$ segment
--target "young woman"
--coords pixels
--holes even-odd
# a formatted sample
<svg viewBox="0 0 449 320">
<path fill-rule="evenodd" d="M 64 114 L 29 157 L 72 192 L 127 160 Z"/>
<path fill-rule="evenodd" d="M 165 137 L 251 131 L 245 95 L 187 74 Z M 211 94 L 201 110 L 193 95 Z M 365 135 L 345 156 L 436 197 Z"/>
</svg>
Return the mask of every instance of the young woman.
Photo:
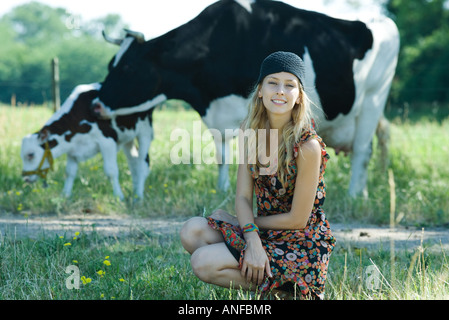
<svg viewBox="0 0 449 320">
<path fill-rule="evenodd" d="M 222 210 L 215 211 L 209 218 L 194 217 L 186 222 L 180 233 L 183 246 L 191 255 L 191 263 L 194 273 L 203 281 L 221 286 L 256 290 L 260 293 L 285 292 L 299 298 L 323 298 L 329 258 L 335 243 L 329 224 L 321 207 L 325 198 L 325 187 L 323 176 L 328 156 L 323 142 L 313 129 L 310 108 L 304 89 L 304 64 L 300 57 L 290 52 L 275 52 L 267 57 L 261 65 L 259 78 L 251 99 L 249 113 L 242 126 L 243 130 L 256 130 L 266 129 L 266 139 L 245 142 L 245 163 L 239 164 L 235 203 L 236 217 Z M 253 193 L 257 201 L 257 217 L 253 216 Z M 258 161 L 247 161 L 255 152 Z M 276 156 L 266 160 L 266 155 L 272 153 Z"/>
</svg>

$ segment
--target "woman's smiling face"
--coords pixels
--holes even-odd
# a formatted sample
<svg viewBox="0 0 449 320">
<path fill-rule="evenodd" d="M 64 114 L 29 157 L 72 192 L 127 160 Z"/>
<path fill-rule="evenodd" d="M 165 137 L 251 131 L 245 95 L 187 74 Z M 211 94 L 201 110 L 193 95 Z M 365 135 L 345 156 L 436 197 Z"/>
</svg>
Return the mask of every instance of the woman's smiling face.
<svg viewBox="0 0 449 320">
<path fill-rule="evenodd" d="M 295 104 L 299 104 L 300 100 L 300 84 L 298 78 L 293 74 L 285 72 L 271 74 L 265 77 L 262 83 L 259 93 L 259 97 L 263 99 L 264 105 L 268 112 L 274 114 L 283 114 L 289 112 L 291 112 Z"/>
</svg>

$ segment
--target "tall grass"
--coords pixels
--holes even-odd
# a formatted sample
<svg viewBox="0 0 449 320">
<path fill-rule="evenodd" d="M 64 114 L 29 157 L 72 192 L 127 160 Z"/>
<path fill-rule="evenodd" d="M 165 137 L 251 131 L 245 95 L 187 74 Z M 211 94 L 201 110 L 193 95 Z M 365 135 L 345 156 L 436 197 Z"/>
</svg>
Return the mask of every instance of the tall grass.
<svg viewBox="0 0 449 320">
<path fill-rule="evenodd" d="M 390 127 L 389 164 L 389 170 L 394 173 L 396 189 L 396 208 L 401 225 L 426 226 L 447 226 L 449 222 L 449 199 L 447 192 L 449 185 L 449 168 L 446 164 L 449 156 L 449 117 L 442 119 L 426 119 L 416 122 L 406 119 L 397 118 L 391 119 Z M 377 142 L 376 137 L 373 142 L 373 154 L 368 167 L 368 183 L 369 199 L 352 199 L 346 196 L 346 192 L 349 181 L 350 159 L 342 155 L 335 155 L 330 148 L 331 159 L 328 163 L 326 174 L 327 189 L 326 210 L 337 219 L 346 222 L 354 221 L 389 225 L 389 213 L 390 205 L 388 175 L 388 170 L 384 170 L 381 165 L 380 153 L 377 149 Z"/>
<path fill-rule="evenodd" d="M 101 154 L 81 164 L 71 198 L 67 199 L 61 196 L 65 173 L 65 155 L 55 161 L 55 171 L 49 174 L 48 188 L 43 188 L 41 183 L 29 185 L 23 183 L 21 177 L 20 143 L 25 134 L 37 131 L 52 114 L 48 108 L 11 108 L 4 106 L 0 108 L 0 211 L 25 214 L 60 214 L 83 213 L 115 214 L 130 213 L 143 216 L 185 217 L 207 213 L 218 207 L 233 211 L 233 200 L 235 189 L 237 164 L 230 165 L 231 189 L 225 193 L 219 191 L 216 186 L 218 173 L 216 164 L 189 164 L 171 165 L 170 150 L 179 141 L 170 141 L 171 133 L 174 128 L 181 128 L 192 134 L 194 121 L 200 121 L 200 117 L 192 111 L 178 106 L 158 108 L 154 113 L 155 139 L 150 150 L 151 172 L 146 184 L 144 202 L 136 204 L 133 197 L 131 177 L 123 153 L 119 152 L 120 182 L 127 198 L 123 203 L 112 197 L 112 188 L 103 171 Z M 449 185 L 449 167 L 446 162 L 449 157 L 449 118 L 443 119 L 425 118 L 421 121 L 411 121 L 410 118 L 396 117 L 392 119 L 389 161 L 389 168 L 394 174 L 396 185 L 396 209 L 402 225 L 439 226 L 449 224 L 449 199 L 447 192 Z M 348 222 L 356 220 L 364 223 L 389 224 L 389 195 L 388 172 L 382 169 L 374 138 L 372 159 L 369 164 L 368 199 L 352 199 L 346 195 L 350 177 L 350 158 L 343 155 L 335 155 L 332 148 L 327 148 L 331 156 L 326 172 L 327 194 L 325 209 L 333 221 Z M 203 142 L 203 148 L 210 144 L 211 140 Z"/>
<path fill-rule="evenodd" d="M 61 192 L 64 181 L 66 156 L 62 156 L 55 160 L 54 172 L 49 173 L 48 188 L 44 188 L 40 182 L 32 185 L 24 184 L 21 177 L 21 169 L 20 148 L 21 140 L 25 135 L 38 131 L 52 113 L 46 108 L 18 108 L 0 107 L 0 181 L 0 211 L 25 214 L 61 214 L 82 213 L 115 214 L 130 213 L 147 216 L 193 216 L 219 206 L 229 195 L 220 193 L 216 188 L 216 182 L 218 175 L 216 164 L 208 165 L 170 165 L 170 149 L 177 141 L 170 141 L 171 130 L 177 127 L 192 132 L 192 121 L 201 120 L 197 114 L 181 109 L 156 111 L 154 115 L 155 139 L 150 150 L 151 172 L 145 187 L 145 201 L 136 205 L 132 192 L 132 184 L 130 172 L 127 166 L 126 159 L 121 151 L 118 156 L 121 186 L 127 198 L 124 202 L 117 201 L 112 194 L 112 187 L 103 172 L 102 157 L 98 155 L 80 165 L 71 199 L 62 198 Z M 231 177 L 235 176 L 235 165 L 230 168 Z"/>
<path fill-rule="evenodd" d="M 55 160 L 55 171 L 49 174 L 48 187 L 44 189 L 41 183 L 30 185 L 23 183 L 21 175 L 20 145 L 22 137 L 39 129 L 51 115 L 51 110 L 42 107 L 28 108 L 14 108 L 0 105 L 0 214 L 10 214 L 30 217 L 43 214 L 58 215 L 80 214 L 129 215 L 140 217 L 161 217 L 185 219 L 197 215 L 208 214 L 216 208 L 222 208 L 233 212 L 236 172 L 236 165 L 230 165 L 231 188 L 226 194 L 216 189 L 217 165 L 170 165 L 170 149 L 177 141 L 170 141 L 171 130 L 176 127 L 192 132 L 192 122 L 201 119 L 192 111 L 178 106 L 164 107 L 154 112 L 155 139 L 150 152 L 151 172 L 146 184 L 144 202 L 136 202 L 132 194 L 132 181 L 123 153 L 119 153 L 120 181 L 127 199 L 121 203 L 112 196 L 112 189 L 102 170 L 102 160 L 100 155 L 80 165 L 79 172 L 70 200 L 60 196 L 64 179 L 65 156 Z M 253 297 L 244 292 L 219 288 L 200 282 L 191 272 L 188 254 L 182 249 L 177 232 L 161 236 L 149 232 L 134 238 L 112 238 L 80 230 L 78 235 L 66 233 L 51 237 L 43 235 L 36 239 L 16 237 L 10 229 L 0 233 L 0 299 L 245 299 Z M 337 245 L 330 261 L 326 295 L 326 299 L 447 299 L 449 295 L 449 265 L 446 251 L 431 249 L 423 242 L 420 247 L 394 252 L 380 245 L 377 249 Z M 394 177 L 395 205 L 394 224 L 408 226 L 447 226 L 449 222 L 449 200 L 447 196 L 449 173 L 447 162 L 449 158 L 449 119 L 424 118 L 420 121 L 404 115 L 392 117 L 389 168 Z M 382 169 L 374 140 L 374 151 L 369 167 L 369 199 L 350 199 L 346 192 L 349 182 L 350 158 L 336 154 L 329 148 L 331 156 L 326 172 L 327 194 L 325 209 L 330 222 L 350 222 L 384 224 L 390 224 L 390 185 L 388 172 Z M 83 279 L 79 290 L 67 290 L 66 281 L 69 276 L 65 271 L 69 265 L 77 266 Z"/>
</svg>

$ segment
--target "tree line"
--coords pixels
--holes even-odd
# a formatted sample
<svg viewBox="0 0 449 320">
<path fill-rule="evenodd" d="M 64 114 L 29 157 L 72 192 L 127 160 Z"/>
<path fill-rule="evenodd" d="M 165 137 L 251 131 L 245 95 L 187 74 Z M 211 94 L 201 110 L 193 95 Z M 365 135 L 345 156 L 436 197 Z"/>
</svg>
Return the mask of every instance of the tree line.
<svg viewBox="0 0 449 320">
<path fill-rule="evenodd" d="M 396 74 L 390 98 L 394 104 L 408 103 L 412 105 L 422 103 L 436 103 L 445 104 L 449 103 L 449 0 L 389 0 L 384 3 L 385 13 L 394 20 L 398 27 L 401 38 L 401 46 Z"/>
<path fill-rule="evenodd" d="M 102 37 L 101 33 L 103 29 L 112 34 L 117 33 L 128 26 L 124 23 L 119 15 L 107 15 L 99 19 L 84 21 L 78 16 L 71 15 L 65 8 L 53 8 L 38 2 L 32 2 L 15 7 L 0 19 L 0 101 L 6 103 L 14 102 L 18 104 L 41 104 L 51 100 L 51 61 L 55 56 L 59 59 L 61 99 L 64 100 L 77 84 L 96 82 L 103 80 L 107 73 L 107 67 L 110 60 L 117 51 L 117 47 L 106 42 Z"/>
<path fill-rule="evenodd" d="M 32 2 L 16 7 L 0 18 L 0 95 L 0 101 L 6 103 L 41 104 L 51 100 L 51 58 L 58 57 L 60 64 L 61 99 L 65 99 L 77 84 L 101 81 L 107 73 L 107 65 L 117 50 L 116 46 L 109 44 L 102 39 L 101 31 L 105 30 L 111 34 L 120 36 L 122 29 L 128 27 L 119 15 L 107 15 L 99 19 L 84 21 L 79 17 L 71 15 L 63 8 L 53 8 L 38 2 Z M 386 15 L 395 21 L 400 31 L 401 45 L 397 70 L 390 97 L 390 101 L 393 105 L 434 103 L 445 104 L 449 103 L 449 0 L 380 0 Z"/>
</svg>

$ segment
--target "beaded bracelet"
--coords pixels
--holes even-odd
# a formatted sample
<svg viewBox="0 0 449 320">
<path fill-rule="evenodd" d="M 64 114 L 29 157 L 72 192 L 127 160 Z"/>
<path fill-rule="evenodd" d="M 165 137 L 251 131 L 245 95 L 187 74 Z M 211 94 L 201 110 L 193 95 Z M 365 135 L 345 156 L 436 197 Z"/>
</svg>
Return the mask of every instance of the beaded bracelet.
<svg viewBox="0 0 449 320">
<path fill-rule="evenodd" d="M 251 232 L 255 231 L 259 233 L 259 228 L 253 223 L 249 223 L 244 226 L 243 227 L 243 233 Z"/>
</svg>

